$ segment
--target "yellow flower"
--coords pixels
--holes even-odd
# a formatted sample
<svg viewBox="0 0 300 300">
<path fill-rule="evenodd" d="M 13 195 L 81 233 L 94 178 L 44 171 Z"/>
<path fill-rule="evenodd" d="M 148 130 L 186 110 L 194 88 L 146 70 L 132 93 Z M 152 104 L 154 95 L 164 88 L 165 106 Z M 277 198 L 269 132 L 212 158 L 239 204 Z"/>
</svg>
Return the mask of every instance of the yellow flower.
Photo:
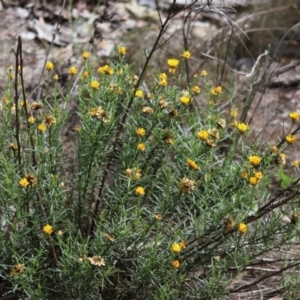
<svg viewBox="0 0 300 300">
<path fill-rule="evenodd" d="M 126 47 L 122 46 L 118 47 L 118 50 L 119 54 L 124 55 L 126 54 L 126 49 L 127 51 Z"/>
<path fill-rule="evenodd" d="M 88 51 L 84 51 L 82 54 L 83 59 L 87 60 L 90 56 L 90 53 Z"/>
<path fill-rule="evenodd" d="M 53 227 L 51 225 L 47 224 L 43 226 L 43 232 L 46 234 L 50 235 L 53 231 Z"/>
<path fill-rule="evenodd" d="M 73 66 L 69 68 L 69 74 L 72 76 L 77 74 L 78 73 L 78 69 L 74 66 Z"/>
<path fill-rule="evenodd" d="M 179 185 L 180 191 L 183 195 L 184 194 L 188 193 L 195 189 L 195 181 L 190 179 L 186 177 L 184 177 L 180 180 Z"/>
<path fill-rule="evenodd" d="M 199 86 L 195 85 L 194 87 L 193 85 L 192 91 L 197 94 L 199 94 L 201 90 L 201 88 Z"/>
<path fill-rule="evenodd" d="M 179 98 L 181 99 L 180 100 L 181 104 L 186 105 L 188 105 L 191 101 L 191 97 L 189 96 L 183 96 Z"/>
<path fill-rule="evenodd" d="M 177 59 L 168 59 L 168 61 L 167 62 L 169 67 L 173 68 L 177 68 L 179 63 L 179 60 Z"/>
<path fill-rule="evenodd" d="M 182 248 L 179 243 L 173 243 L 171 246 L 171 250 L 176 253 L 177 253 L 181 252 Z"/>
<path fill-rule="evenodd" d="M 167 64 L 168 62 L 169 69 L 169 73 L 174 74 L 175 74 L 176 70 L 177 66 L 178 68 L 179 60 L 177 59 L 168 59 Z"/>
<path fill-rule="evenodd" d="M 173 267 L 178 268 L 180 267 L 180 261 L 178 260 L 174 260 L 172 263 Z"/>
<path fill-rule="evenodd" d="M 261 158 L 261 157 L 255 155 L 253 156 L 249 156 L 248 159 L 250 164 L 255 167 L 259 165 L 260 164 L 262 159 Z"/>
<path fill-rule="evenodd" d="M 248 230 L 248 226 L 246 224 L 242 223 L 241 222 L 238 226 L 237 230 L 241 233 L 243 233 L 243 234 L 247 232 Z"/>
<path fill-rule="evenodd" d="M 83 78 L 85 78 L 89 77 L 89 72 L 88 71 L 84 71 L 82 75 Z"/>
<path fill-rule="evenodd" d="M 238 113 L 238 110 L 237 109 L 233 109 L 230 111 L 230 115 L 233 117 L 236 117 Z"/>
<path fill-rule="evenodd" d="M 42 123 L 38 125 L 38 130 L 42 132 L 44 132 L 47 128 L 45 124 L 43 123 Z"/>
<path fill-rule="evenodd" d="M 145 195 L 145 189 L 143 187 L 139 186 L 135 189 L 135 193 L 137 196 L 141 196 Z"/>
<path fill-rule="evenodd" d="M 26 177 L 24 177 L 19 180 L 19 185 L 24 188 L 26 188 L 29 184 L 28 179 L 27 181 Z"/>
<path fill-rule="evenodd" d="M 295 112 L 291 112 L 289 115 L 289 116 L 292 121 L 296 121 L 299 120 L 300 117 L 298 112 L 294 111 Z"/>
<path fill-rule="evenodd" d="M 140 169 L 134 168 L 131 169 L 129 168 L 125 170 L 125 175 L 126 177 L 131 179 L 138 180 L 140 179 L 142 174 Z"/>
<path fill-rule="evenodd" d="M 254 175 L 254 177 L 258 179 L 259 180 L 263 178 L 263 173 L 261 172 L 255 172 Z"/>
<path fill-rule="evenodd" d="M 218 94 L 222 93 L 222 87 L 220 86 L 218 86 L 216 87 L 211 90 L 211 94 L 215 96 L 220 95 Z"/>
<path fill-rule="evenodd" d="M 147 148 L 146 147 L 145 143 L 140 143 L 137 145 L 137 149 L 141 151 L 143 151 Z"/>
<path fill-rule="evenodd" d="M 56 124 L 56 118 L 51 115 L 47 115 L 43 118 L 45 119 L 45 124 L 49 126 L 51 126 L 55 124 Z"/>
<path fill-rule="evenodd" d="M 249 126 L 246 124 L 242 122 L 238 122 L 236 126 L 236 127 L 241 134 L 245 132 L 249 129 Z"/>
<path fill-rule="evenodd" d="M 156 214 L 155 216 L 156 220 L 160 221 L 161 219 L 162 221 L 162 215 L 160 214 Z"/>
<path fill-rule="evenodd" d="M 197 133 L 199 139 L 204 140 L 202 141 L 206 141 L 208 139 L 209 135 L 208 131 L 204 130 L 200 131 Z"/>
<path fill-rule="evenodd" d="M 108 65 L 104 65 L 104 66 L 98 68 L 97 71 L 100 74 L 105 74 L 110 75 L 114 74 L 114 70 L 109 66 Z"/>
<path fill-rule="evenodd" d="M 144 128 L 139 128 L 136 130 L 136 134 L 139 136 L 145 136 L 146 132 Z"/>
<path fill-rule="evenodd" d="M 104 259 L 100 256 L 95 256 L 91 257 L 88 257 L 88 261 L 89 260 L 91 264 L 99 266 L 99 267 L 104 266 L 105 266 L 105 263 Z"/>
<path fill-rule="evenodd" d="M 160 73 L 159 75 L 159 79 L 162 80 L 167 80 L 167 74 L 165 73 Z"/>
<path fill-rule="evenodd" d="M 168 85 L 168 81 L 166 79 L 162 79 L 159 81 L 159 85 L 162 86 L 167 86 Z"/>
<path fill-rule="evenodd" d="M 292 162 L 292 166 L 296 168 L 300 167 L 299 166 L 299 162 L 300 161 L 296 160 Z"/>
<path fill-rule="evenodd" d="M 53 70 L 54 68 L 54 64 L 52 62 L 48 61 L 45 66 L 45 68 L 49 71 Z"/>
<path fill-rule="evenodd" d="M 278 152 L 278 148 L 275 146 L 274 145 L 271 149 L 271 151 L 273 154 L 277 154 Z"/>
<path fill-rule="evenodd" d="M 137 90 L 135 94 L 136 97 L 139 98 L 144 98 L 144 94 L 142 90 Z"/>
<path fill-rule="evenodd" d="M 200 74 L 201 77 L 206 77 L 208 74 L 204 69 Z"/>
<path fill-rule="evenodd" d="M 58 74 L 55 74 L 53 77 L 53 79 L 57 81 L 59 78 Z"/>
<path fill-rule="evenodd" d="M 196 162 L 190 159 L 187 159 L 187 163 L 190 169 L 197 170 L 199 169 L 199 167 Z"/>
<path fill-rule="evenodd" d="M 28 118 L 28 122 L 32 124 L 35 123 L 36 119 L 32 116 L 31 116 Z"/>
<path fill-rule="evenodd" d="M 297 138 L 293 135 L 290 134 L 285 137 L 286 142 L 290 145 L 293 145 L 295 143 L 296 139 Z"/>
<path fill-rule="evenodd" d="M 90 87 L 94 89 L 99 89 L 100 85 L 100 83 L 98 81 L 94 80 L 90 83 Z"/>
<path fill-rule="evenodd" d="M 190 59 L 191 55 L 192 54 L 188 51 L 184 51 L 182 55 L 181 56 L 186 59 Z"/>
<path fill-rule="evenodd" d="M 257 177 L 253 176 L 249 178 L 249 184 L 253 186 L 257 185 L 259 181 L 259 179 Z"/>
</svg>

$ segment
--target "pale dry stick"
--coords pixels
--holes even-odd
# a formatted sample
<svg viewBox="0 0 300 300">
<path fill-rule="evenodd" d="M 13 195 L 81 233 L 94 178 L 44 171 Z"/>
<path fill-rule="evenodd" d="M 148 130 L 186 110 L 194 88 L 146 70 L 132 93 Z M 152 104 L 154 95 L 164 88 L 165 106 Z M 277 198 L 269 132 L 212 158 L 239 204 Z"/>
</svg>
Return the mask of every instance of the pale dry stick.
<svg viewBox="0 0 300 300">
<path fill-rule="evenodd" d="M 54 33 L 52 35 L 52 39 L 49 47 L 46 53 L 45 59 L 42 71 L 40 75 L 37 88 L 38 88 L 37 97 L 37 99 L 39 99 L 41 94 L 41 82 L 45 71 L 45 67 L 51 50 L 53 46 L 54 41 L 56 37 L 56 34 L 58 34 L 60 30 L 61 26 L 62 16 L 62 11 L 65 6 L 66 0 L 63 0 L 63 3 L 60 10 L 59 15 L 59 21 L 56 26 Z"/>
</svg>

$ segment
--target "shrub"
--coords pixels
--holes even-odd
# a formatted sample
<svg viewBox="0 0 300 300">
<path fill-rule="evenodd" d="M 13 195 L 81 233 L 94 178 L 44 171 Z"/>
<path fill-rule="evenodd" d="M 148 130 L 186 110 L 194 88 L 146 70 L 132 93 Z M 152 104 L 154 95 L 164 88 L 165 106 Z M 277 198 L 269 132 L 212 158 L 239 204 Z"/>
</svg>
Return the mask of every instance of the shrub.
<svg viewBox="0 0 300 300">
<path fill-rule="evenodd" d="M 62 92 L 56 88 L 55 64 L 49 61 L 45 64 L 47 75 L 45 96 L 35 100 L 28 99 L 24 91 L 22 54 L 19 40 L 15 66 L 7 70 L 8 84 L 2 98 L 0 142 L 2 146 L 1 157 L 1 276 L 11 283 L 12 291 L 18 291 L 21 298 L 40 299 L 214 299 L 239 289 L 228 288 L 235 276 L 269 250 L 290 244 L 300 234 L 297 219 L 299 178 L 292 181 L 278 195 L 272 195 L 271 182 L 275 170 L 284 163 L 283 149 L 293 146 L 299 130 L 297 112 L 290 114 L 290 130 L 281 140 L 265 145 L 249 138 L 251 127 L 239 120 L 235 108 L 230 112 L 219 109 L 231 92 L 221 87 L 210 84 L 213 75 L 201 69 L 183 90 L 178 83 L 187 82 L 182 66 L 192 63 L 193 55 L 187 48 L 175 57 L 171 56 L 164 66 L 156 66 L 149 76 L 144 79 L 157 43 L 148 55 L 142 72 L 138 76 L 132 66 L 126 63 L 126 48 L 122 46 L 116 49 L 116 59 L 95 69 L 89 63 L 90 52 L 84 52 L 81 63 L 69 69 L 69 90 Z M 69 107 L 74 100 L 79 123 L 69 128 Z M 72 139 L 71 149 L 65 147 L 64 137 L 67 133 Z M 197 100 L 200 94 L 208 100 L 204 106 Z M 282 208 L 292 218 L 284 223 Z M 299 262 L 291 262 L 286 268 L 298 266 Z M 72 94 L 73 82 L 77 87 L 76 95 Z M 160 33 L 159 40 L 167 24 L 168 18 Z"/>
</svg>

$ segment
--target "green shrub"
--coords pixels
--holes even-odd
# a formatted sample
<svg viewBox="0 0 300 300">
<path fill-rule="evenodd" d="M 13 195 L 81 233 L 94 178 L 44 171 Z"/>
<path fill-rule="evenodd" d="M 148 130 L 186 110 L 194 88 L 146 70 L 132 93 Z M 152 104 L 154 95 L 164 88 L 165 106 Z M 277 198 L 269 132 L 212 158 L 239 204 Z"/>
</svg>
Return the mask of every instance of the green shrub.
<svg viewBox="0 0 300 300">
<path fill-rule="evenodd" d="M 56 87 L 55 67 L 50 61 L 46 65 L 46 95 L 34 101 L 27 99 L 24 91 L 22 63 L 7 71 L 8 83 L 2 97 L 0 141 L 1 145 L 0 175 L 1 235 L 1 277 L 11 283 L 12 290 L 7 293 L 19 291 L 20 299 L 215 299 L 230 292 L 228 286 L 239 272 L 269 250 L 291 243 L 299 234 L 297 215 L 299 194 L 297 178 L 276 196 L 272 196 L 272 179 L 278 164 L 283 165 L 285 158 L 282 151 L 294 143 L 299 115 L 295 112 L 290 115 L 291 129 L 282 140 L 265 145 L 249 138 L 251 128 L 238 120 L 235 107 L 230 112 L 219 109 L 230 92 L 221 87 L 210 84 L 213 75 L 201 69 L 184 91 L 180 86 L 186 79 L 182 67 L 194 59 L 189 52 L 178 53 L 178 58 L 171 57 L 164 66 L 149 66 L 155 47 L 148 57 L 141 74 L 137 75 L 132 66 L 126 63 L 126 48 L 119 48 L 110 64 L 94 69 L 89 63 L 89 53 L 84 53 L 81 63 L 69 69 L 69 89 L 62 91 Z M 78 123 L 70 127 L 69 112 L 70 104 L 75 104 Z M 283 223 L 282 208 L 291 218 L 290 222 Z M 198 100 L 200 94 L 208 100 L 204 107 Z M 72 139 L 70 146 L 66 148 L 65 135 Z M 153 74 L 144 79 L 149 68 Z M 74 83 L 78 90 L 72 92 Z"/>
</svg>

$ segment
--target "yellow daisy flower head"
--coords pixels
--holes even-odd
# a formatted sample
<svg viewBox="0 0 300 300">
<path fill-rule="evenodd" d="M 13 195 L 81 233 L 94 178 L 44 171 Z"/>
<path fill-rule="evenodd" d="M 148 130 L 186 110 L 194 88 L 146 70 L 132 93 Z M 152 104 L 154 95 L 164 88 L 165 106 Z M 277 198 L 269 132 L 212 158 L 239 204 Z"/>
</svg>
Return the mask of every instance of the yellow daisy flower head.
<svg viewBox="0 0 300 300">
<path fill-rule="evenodd" d="M 83 59 L 86 60 L 90 57 L 90 53 L 88 51 L 84 51 L 82 54 Z"/>
<path fill-rule="evenodd" d="M 19 185 L 24 188 L 26 188 L 29 184 L 28 179 L 27 181 L 26 177 L 24 177 L 19 180 Z"/>
<path fill-rule="evenodd" d="M 100 85 L 100 83 L 98 81 L 94 80 L 92 82 L 91 80 L 90 87 L 94 89 L 99 89 Z"/>
<path fill-rule="evenodd" d="M 168 81 L 166 79 L 162 79 L 159 81 L 159 85 L 162 86 L 167 86 L 168 85 Z"/>
<path fill-rule="evenodd" d="M 141 136 L 145 136 L 146 132 L 144 128 L 138 128 L 136 131 L 136 133 L 137 135 L 143 137 Z"/>
<path fill-rule="evenodd" d="M 207 71 L 203 70 L 200 74 L 201 77 L 206 77 L 208 75 Z"/>
<path fill-rule="evenodd" d="M 143 151 L 147 148 L 146 147 L 145 143 L 140 143 L 137 145 L 137 149 L 141 151 Z"/>
<path fill-rule="evenodd" d="M 43 226 L 43 232 L 46 234 L 50 235 L 53 231 L 53 227 L 51 225 L 47 224 Z"/>
<path fill-rule="evenodd" d="M 172 266 L 175 268 L 179 268 L 180 266 L 180 261 L 179 260 L 175 260 L 172 262 Z"/>
<path fill-rule="evenodd" d="M 294 160 L 292 163 L 292 165 L 294 168 L 298 168 L 299 166 L 299 161 L 298 160 Z"/>
<path fill-rule="evenodd" d="M 189 96 L 184 96 L 186 95 L 180 97 L 180 101 L 182 105 L 189 105 L 191 101 L 191 97 Z"/>
<path fill-rule="evenodd" d="M 197 85 L 193 86 L 192 90 L 195 94 L 199 94 L 201 90 L 202 89 L 198 86 Z"/>
<path fill-rule="evenodd" d="M 13 266 L 10 269 L 9 275 L 10 277 L 14 277 L 18 274 L 20 274 L 24 272 L 24 266 L 26 265 L 22 264 L 17 264 Z"/>
<path fill-rule="evenodd" d="M 126 47 L 122 46 L 118 47 L 118 50 L 119 54 L 124 55 L 126 54 L 126 49 L 127 51 Z"/>
<path fill-rule="evenodd" d="M 291 112 L 289 115 L 289 117 L 292 121 L 296 121 L 299 120 L 300 117 L 298 112 L 294 111 L 295 112 Z"/>
<path fill-rule="evenodd" d="M 187 159 L 187 163 L 190 169 L 194 170 L 198 170 L 199 168 L 199 167 L 196 162 L 190 159 Z"/>
<path fill-rule="evenodd" d="M 171 246 L 171 250 L 176 253 L 177 253 L 181 252 L 182 248 L 180 244 L 178 243 L 173 243 Z"/>
<path fill-rule="evenodd" d="M 230 111 L 230 115 L 233 117 L 236 117 L 238 113 L 238 110 L 237 109 L 233 109 Z"/>
<path fill-rule="evenodd" d="M 257 177 L 253 176 L 249 178 L 249 184 L 253 186 L 257 185 L 259 181 L 259 179 Z"/>
<path fill-rule="evenodd" d="M 259 165 L 260 165 L 262 158 L 256 155 L 252 155 L 254 156 L 249 156 L 248 159 L 249 163 L 253 166 L 255 167 Z"/>
<path fill-rule="evenodd" d="M 160 73 L 159 75 L 159 79 L 162 80 L 167 80 L 167 74 L 165 73 Z"/>
<path fill-rule="evenodd" d="M 208 139 L 209 135 L 208 131 L 204 130 L 202 130 L 197 133 L 198 138 L 204 141 L 206 141 Z"/>
<path fill-rule="evenodd" d="M 179 60 L 177 59 L 168 59 L 167 63 L 169 67 L 169 73 L 174 74 L 175 74 L 177 68 L 179 63 Z"/>
<path fill-rule="evenodd" d="M 241 134 L 242 134 L 248 130 L 249 130 L 249 126 L 246 124 L 242 122 L 238 122 L 236 126 L 236 127 Z"/>
<path fill-rule="evenodd" d="M 72 76 L 76 75 L 78 73 L 78 69 L 74 66 L 73 66 L 69 68 L 69 74 Z"/>
<path fill-rule="evenodd" d="M 28 123 L 32 123 L 31 124 L 35 123 L 36 119 L 32 116 L 31 115 L 28 119 Z"/>
<path fill-rule="evenodd" d="M 140 98 L 144 98 L 144 92 L 141 90 L 137 90 L 135 94 L 135 97 Z"/>
<path fill-rule="evenodd" d="M 248 230 L 248 226 L 244 223 L 240 223 L 238 226 L 237 230 L 241 233 L 243 234 L 247 232 Z"/>
<path fill-rule="evenodd" d="M 108 65 L 104 65 L 104 66 L 98 68 L 97 71 L 99 74 L 103 74 L 112 75 L 114 74 L 114 70 Z"/>
<path fill-rule="evenodd" d="M 47 61 L 45 67 L 48 71 L 52 71 L 54 68 L 54 64 L 52 62 L 48 61 L 48 63 Z"/>
<path fill-rule="evenodd" d="M 278 150 L 277 146 L 273 146 L 271 149 L 271 152 L 274 154 L 278 154 Z"/>
<path fill-rule="evenodd" d="M 214 87 L 211 91 L 211 94 L 215 96 L 216 96 L 222 93 L 222 87 L 220 86 L 216 86 L 218 87 Z"/>
<path fill-rule="evenodd" d="M 51 78 L 54 78 L 52 79 L 56 81 L 60 79 L 59 78 L 58 74 L 56 74 Z"/>
<path fill-rule="evenodd" d="M 290 134 L 285 137 L 286 142 L 290 145 L 293 145 L 295 143 L 296 139 L 297 138 L 293 135 Z"/>
<path fill-rule="evenodd" d="M 47 128 L 45 124 L 43 123 L 42 123 L 38 125 L 38 130 L 42 132 L 46 131 Z"/>
<path fill-rule="evenodd" d="M 139 186 L 135 189 L 135 193 L 137 196 L 141 196 L 145 195 L 145 189 L 143 187 Z"/>
<path fill-rule="evenodd" d="M 184 51 L 181 56 L 186 59 L 190 59 L 191 57 L 191 53 L 188 51 Z"/>
<path fill-rule="evenodd" d="M 260 172 L 255 172 L 254 174 L 254 178 L 255 177 L 259 180 L 263 178 L 263 173 L 259 171 Z"/>
</svg>

